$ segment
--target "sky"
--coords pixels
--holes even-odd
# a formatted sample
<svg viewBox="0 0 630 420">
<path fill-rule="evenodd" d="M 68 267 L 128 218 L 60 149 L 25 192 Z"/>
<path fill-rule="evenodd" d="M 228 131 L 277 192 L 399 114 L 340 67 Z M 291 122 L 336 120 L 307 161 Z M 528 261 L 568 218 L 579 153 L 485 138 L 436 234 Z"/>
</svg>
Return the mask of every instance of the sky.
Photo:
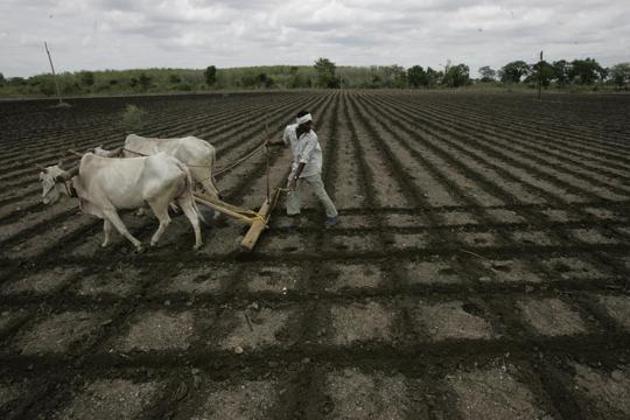
<svg viewBox="0 0 630 420">
<path fill-rule="evenodd" d="M 471 0 L 281 0 L 244 0 L 222 1 L 199 0 L 0 0 L 0 72 L 6 77 L 34 75 L 50 71 L 42 42 L 48 41 L 57 71 L 120 69 L 158 67 L 185 68 L 204 68 L 212 64 L 219 68 L 274 64 L 311 65 L 319 57 L 325 57 L 339 65 L 400 65 L 407 67 L 417 64 L 438 69 L 448 62 L 469 64 L 473 76 L 479 67 L 488 65 L 496 69 L 510 61 L 522 59 L 530 63 L 537 61 L 539 51 L 544 50 L 547 61 L 592 57 L 607 66 L 630 61 L 630 0 L 513 0 L 493 1 Z"/>
</svg>

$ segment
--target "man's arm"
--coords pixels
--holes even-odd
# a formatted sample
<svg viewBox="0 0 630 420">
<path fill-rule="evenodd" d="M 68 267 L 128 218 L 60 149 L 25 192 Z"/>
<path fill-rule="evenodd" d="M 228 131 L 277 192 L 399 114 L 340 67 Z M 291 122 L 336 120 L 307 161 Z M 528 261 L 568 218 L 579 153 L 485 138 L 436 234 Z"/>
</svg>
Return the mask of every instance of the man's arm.
<svg viewBox="0 0 630 420">
<path fill-rule="evenodd" d="M 297 182 L 305 166 L 311 159 L 318 142 L 316 135 L 313 135 L 307 139 L 305 139 L 307 142 L 305 146 L 300 155 L 300 159 L 298 165 L 294 174 L 292 178 L 289 183 L 289 189 L 294 189 Z"/>
<path fill-rule="evenodd" d="M 288 186 L 287 188 L 290 190 L 294 190 L 298 180 L 305 166 L 305 163 L 301 162 L 300 162 L 293 176 L 289 181 Z"/>
</svg>

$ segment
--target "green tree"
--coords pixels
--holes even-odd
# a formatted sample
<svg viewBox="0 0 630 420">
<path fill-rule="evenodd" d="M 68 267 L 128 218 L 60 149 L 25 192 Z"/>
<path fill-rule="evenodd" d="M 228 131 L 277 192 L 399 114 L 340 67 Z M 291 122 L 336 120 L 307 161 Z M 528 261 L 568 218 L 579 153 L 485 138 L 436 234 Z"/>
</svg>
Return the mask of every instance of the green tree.
<svg viewBox="0 0 630 420">
<path fill-rule="evenodd" d="M 81 84 L 82 84 L 89 87 L 94 85 L 95 81 L 95 77 L 93 72 L 89 71 L 83 71 L 79 73 L 79 77 Z"/>
<path fill-rule="evenodd" d="M 204 72 L 205 81 L 208 86 L 214 86 L 217 80 L 217 70 L 215 66 L 211 65 L 212 66 L 208 66 Z"/>
<path fill-rule="evenodd" d="M 430 88 L 434 87 L 442 80 L 443 76 L 443 72 L 441 71 L 437 71 L 433 69 L 429 66 L 426 71 L 427 82 L 427 86 Z"/>
<path fill-rule="evenodd" d="M 624 87 L 625 85 L 630 84 L 630 62 L 626 63 L 620 63 L 613 66 L 610 71 L 611 78 L 614 84 L 620 88 Z"/>
<path fill-rule="evenodd" d="M 526 81 L 530 82 L 534 82 L 538 83 L 540 81 L 545 88 L 549 86 L 552 80 L 555 78 L 556 74 L 554 66 L 543 60 L 535 64 L 531 65 L 531 72 Z"/>
<path fill-rule="evenodd" d="M 0 86 L 4 86 L 6 82 L 4 75 L 1 72 L 0 74 Z"/>
<path fill-rule="evenodd" d="M 138 78 L 138 84 L 143 92 L 146 92 L 151 86 L 152 78 L 147 75 L 143 72 L 141 72 Z"/>
<path fill-rule="evenodd" d="M 408 83 L 407 78 L 407 73 L 404 67 L 397 65 L 391 66 L 391 72 L 393 79 L 394 87 L 402 89 L 402 88 L 406 88 Z"/>
<path fill-rule="evenodd" d="M 481 82 L 491 82 L 496 80 L 497 72 L 497 71 L 493 69 L 489 66 L 483 66 L 478 69 L 478 71 L 481 76 Z"/>
<path fill-rule="evenodd" d="M 42 74 L 33 76 L 28 79 L 28 84 L 32 87 L 34 91 L 38 91 L 46 96 L 53 96 L 56 92 L 56 88 L 55 81 L 52 74 Z"/>
<path fill-rule="evenodd" d="M 335 63 L 326 58 L 319 58 L 314 65 L 315 70 L 317 74 L 317 86 L 325 88 L 339 88 L 339 81 L 336 75 L 336 67 Z"/>
<path fill-rule="evenodd" d="M 274 83 L 274 80 L 267 75 L 267 74 L 263 72 L 261 73 L 260 73 L 256 76 L 257 84 L 259 88 L 269 88 L 273 87 Z"/>
<path fill-rule="evenodd" d="M 570 68 L 570 64 L 565 60 L 560 60 L 558 61 L 554 61 L 552 65 L 554 72 L 554 79 L 559 86 L 562 87 L 566 86 L 570 81 L 569 72 Z"/>
<path fill-rule="evenodd" d="M 445 68 L 442 83 L 449 87 L 459 87 L 467 85 L 470 81 L 469 72 L 469 67 L 464 64 L 458 64 L 453 66 L 449 65 Z"/>
<path fill-rule="evenodd" d="M 23 86 L 27 84 L 26 80 L 22 77 L 12 77 L 7 80 L 7 84 L 10 86 Z"/>
<path fill-rule="evenodd" d="M 407 83 L 407 77 L 406 72 L 404 68 L 398 65 L 393 65 L 391 66 L 384 66 L 382 69 L 384 76 L 384 86 L 388 88 L 402 88 L 406 87 Z"/>
<path fill-rule="evenodd" d="M 527 76 L 530 72 L 530 68 L 527 63 L 521 60 L 517 60 L 509 63 L 502 67 L 500 71 L 500 77 L 502 82 L 507 83 L 519 83 L 521 79 Z"/>
<path fill-rule="evenodd" d="M 427 74 L 423 68 L 423 67 L 418 65 L 414 65 L 407 70 L 407 79 L 409 87 L 417 88 L 421 86 L 427 86 L 428 84 Z"/>
<path fill-rule="evenodd" d="M 179 84 L 181 81 L 181 79 L 179 75 L 175 74 L 171 74 L 169 77 L 169 82 L 172 84 Z"/>
<path fill-rule="evenodd" d="M 291 66 L 289 72 L 289 76 L 287 84 L 288 89 L 289 88 L 296 88 L 300 87 L 299 73 L 299 68 L 296 66 Z"/>
<path fill-rule="evenodd" d="M 582 60 L 573 60 L 571 63 L 571 67 L 569 73 L 569 78 L 576 83 L 580 84 L 591 85 L 599 78 L 601 79 L 605 71 L 596 60 L 589 58 Z"/>
<path fill-rule="evenodd" d="M 371 78 L 370 85 L 369 87 L 372 88 L 379 88 L 383 87 L 383 81 L 380 75 L 378 74 L 373 74 Z"/>
</svg>

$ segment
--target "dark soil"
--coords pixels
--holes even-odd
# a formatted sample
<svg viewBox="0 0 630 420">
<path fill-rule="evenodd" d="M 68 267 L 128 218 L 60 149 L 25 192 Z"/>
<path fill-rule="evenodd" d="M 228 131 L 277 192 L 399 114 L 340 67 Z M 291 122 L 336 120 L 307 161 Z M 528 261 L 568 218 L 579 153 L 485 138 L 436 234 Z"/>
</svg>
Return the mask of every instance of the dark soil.
<svg viewBox="0 0 630 420">
<path fill-rule="evenodd" d="M 394 91 L 316 91 L 70 100 L 72 108 L 52 109 L 50 101 L 0 102 L 0 417 L 5 418 L 411 419 L 426 418 L 551 419 L 630 418 L 630 146 L 630 95 L 547 95 L 541 103 L 533 95 Z M 245 227 L 232 220 L 204 228 L 205 245 L 200 252 L 192 251 L 193 233 L 184 217 L 175 217 L 158 247 L 137 256 L 128 242 L 117 235 L 109 248 L 101 249 L 101 222 L 81 213 L 72 202 L 43 207 L 35 165 L 55 164 L 68 148 L 115 147 L 124 141 L 121 111 L 130 103 L 147 110 L 145 135 L 167 137 L 193 135 L 209 140 L 217 149 L 219 168 L 250 151 L 264 139 L 265 124 L 277 136 L 298 110 L 310 109 L 324 152 L 324 181 L 340 212 L 340 225 L 324 230 L 324 215 L 314 197 L 307 197 L 298 227 L 289 230 L 281 203 L 253 253 L 245 254 L 238 249 Z M 256 209 L 265 198 L 265 155 L 259 155 L 219 178 L 218 184 L 229 202 Z M 133 234 L 147 242 L 158 225 L 152 216 L 122 215 Z M 271 154 L 271 185 L 283 185 L 291 157 L 286 149 Z"/>
</svg>

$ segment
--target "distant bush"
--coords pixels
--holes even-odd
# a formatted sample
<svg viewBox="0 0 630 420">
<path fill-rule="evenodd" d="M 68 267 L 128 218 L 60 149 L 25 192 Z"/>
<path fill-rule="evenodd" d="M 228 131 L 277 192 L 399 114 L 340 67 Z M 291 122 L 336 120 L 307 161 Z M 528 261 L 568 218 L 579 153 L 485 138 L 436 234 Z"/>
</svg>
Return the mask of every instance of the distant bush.
<svg viewBox="0 0 630 420">
<path fill-rule="evenodd" d="M 122 115 L 122 123 L 124 128 L 129 132 L 138 132 L 144 127 L 145 123 L 146 112 L 140 108 L 134 105 L 127 105 Z"/>
<path fill-rule="evenodd" d="M 8 80 L 7 84 L 10 86 L 23 86 L 27 85 L 27 84 L 26 80 L 22 77 L 13 77 L 9 79 Z"/>
<path fill-rule="evenodd" d="M 89 71 L 81 71 L 83 72 L 79 72 L 79 76 L 81 83 L 82 84 L 86 86 L 90 86 L 94 85 L 95 81 L 95 77 L 93 72 Z"/>
</svg>

